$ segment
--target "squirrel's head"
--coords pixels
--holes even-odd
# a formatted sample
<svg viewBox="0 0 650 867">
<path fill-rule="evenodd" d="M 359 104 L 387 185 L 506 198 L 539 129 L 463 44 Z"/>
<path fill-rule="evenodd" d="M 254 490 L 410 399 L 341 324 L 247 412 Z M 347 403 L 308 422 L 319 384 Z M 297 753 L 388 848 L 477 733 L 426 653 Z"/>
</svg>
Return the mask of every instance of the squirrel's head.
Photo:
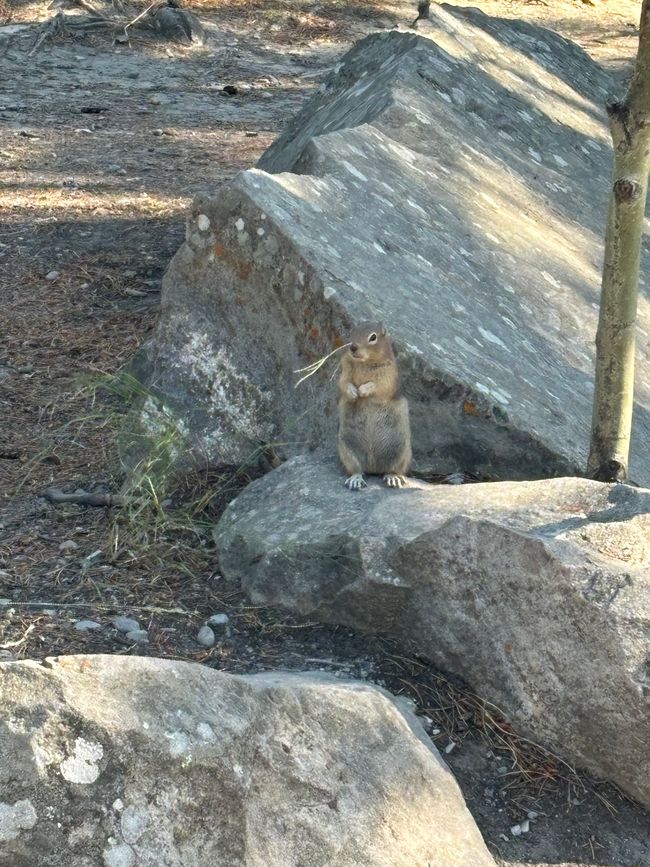
<svg viewBox="0 0 650 867">
<path fill-rule="evenodd" d="M 392 346 L 390 338 L 381 322 L 363 322 L 353 328 L 350 334 L 350 343 L 349 350 L 353 358 L 358 361 L 365 362 L 381 361 L 388 356 L 392 356 Z"/>
</svg>

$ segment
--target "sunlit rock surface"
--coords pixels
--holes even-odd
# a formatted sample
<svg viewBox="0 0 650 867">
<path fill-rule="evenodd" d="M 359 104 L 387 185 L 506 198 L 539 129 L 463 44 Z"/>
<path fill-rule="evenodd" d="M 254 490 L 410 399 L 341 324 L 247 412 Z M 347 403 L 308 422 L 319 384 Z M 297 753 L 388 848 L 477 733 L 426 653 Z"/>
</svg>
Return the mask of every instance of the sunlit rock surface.
<svg viewBox="0 0 650 867">
<path fill-rule="evenodd" d="M 295 391 L 293 370 L 321 356 L 343 340 L 351 321 L 382 318 L 395 338 L 411 408 L 416 466 L 439 472 L 461 470 L 512 479 L 570 474 L 585 466 L 589 440 L 597 306 L 611 162 L 610 142 L 603 109 L 610 79 L 581 49 L 549 31 L 525 23 L 494 19 L 474 10 L 433 7 L 431 22 L 414 31 L 374 34 L 356 45 L 258 164 L 220 188 L 213 199 L 195 202 L 186 237 L 164 280 L 162 316 L 157 336 L 140 360 L 140 374 L 181 424 L 191 448 L 216 463 L 244 461 L 261 442 L 282 441 L 288 453 L 314 448 L 334 452 L 335 412 L 334 361 Z M 639 311 L 639 358 L 631 476 L 650 484 L 650 303 L 643 289 Z"/>
</svg>

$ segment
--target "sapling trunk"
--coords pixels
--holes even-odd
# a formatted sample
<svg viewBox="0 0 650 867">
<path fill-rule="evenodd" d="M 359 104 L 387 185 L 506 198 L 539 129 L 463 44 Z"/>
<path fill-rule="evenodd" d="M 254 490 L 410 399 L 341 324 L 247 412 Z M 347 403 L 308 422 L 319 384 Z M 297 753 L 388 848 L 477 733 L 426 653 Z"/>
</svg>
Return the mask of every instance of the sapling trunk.
<svg viewBox="0 0 650 867">
<path fill-rule="evenodd" d="M 606 235 L 599 322 L 596 340 L 596 375 L 590 450 L 588 469 L 592 476 L 605 482 L 627 479 L 634 398 L 634 376 L 636 323 L 641 241 L 644 221 L 650 163 L 650 0 L 643 0 L 638 51 L 634 72 L 624 100 L 607 105 L 614 151 L 614 169 Z"/>
</svg>

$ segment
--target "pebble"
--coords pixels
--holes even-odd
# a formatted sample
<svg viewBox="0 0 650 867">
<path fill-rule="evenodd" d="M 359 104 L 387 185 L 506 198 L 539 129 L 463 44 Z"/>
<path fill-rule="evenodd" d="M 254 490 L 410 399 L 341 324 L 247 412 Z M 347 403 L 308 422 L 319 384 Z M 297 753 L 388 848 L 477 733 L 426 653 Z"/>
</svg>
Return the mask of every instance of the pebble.
<svg viewBox="0 0 650 867">
<path fill-rule="evenodd" d="M 81 620 L 74 623 L 74 628 L 79 631 L 83 632 L 96 630 L 101 628 L 101 624 L 95 621 L 91 620 Z"/>
<path fill-rule="evenodd" d="M 230 619 L 228 615 L 224 613 L 218 613 L 211 616 L 207 621 L 208 624 L 213 625 L 222 626 L 228 624 Z"/>
<path fill-rule="evenodd" d="M 202 645 L 207 647 L 211 647 L 215 642 L 215 635 L 213 630 L 209 626 L 205 625 L 198 631 L 197 637 L 197 642 Z"/>
<path fill-rule="evenodd" d="M 510 828 L 510 831 L 513 836 L 520 836 L 523 834 L 528 833 L 530 829 L 530 824 L 528 819 L 523 822 L 515 825 Z"/>
<path fill-rule="evenodd" d="M 117 630 L 124 633 L 135 631 L 140 631 L 140 624 L 134 619 L 122 616 L 117 616 L 112 619 L 112 623 Z"/>
<path fill-rule="evenodd" d="M 79 546 L 75 541 L 71 540 L 64 540 L 59 546 L 59 552 L 67 552 L 76 550 Z"/>
<path fill-rule="evenodd" d="M 128 631 L 125 636 L 128 640 L 132 641 L 138 644 L 147 644 L 149 639 L 147 630 L 137 629 L 133 629 L 135 630 Z"/>
<path fill-rule="evenodd" d="M 60 275 L 60 271 L 52 270 L 45 275 L 45 279 L 49 281 L 53 281 L 57 279 Z"/>
<path fill-rule="evenodd" d="M 444 752 L 447 754 L 451 753 L 456 747 L 456 743 L 452 741 L 450 741 L 444 749 Z"/>
</svg>

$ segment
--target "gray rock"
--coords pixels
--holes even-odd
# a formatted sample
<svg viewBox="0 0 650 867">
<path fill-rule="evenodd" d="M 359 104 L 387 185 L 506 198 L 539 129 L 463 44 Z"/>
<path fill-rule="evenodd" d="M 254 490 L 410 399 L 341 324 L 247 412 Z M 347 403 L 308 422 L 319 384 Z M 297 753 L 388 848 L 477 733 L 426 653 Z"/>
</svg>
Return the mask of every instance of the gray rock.
<svg viewBox="0 0 650 867">
<path fill-rule="evenodd" d="M 145 630 L 139 629 L 135 629 L 129 631 L 125 633 L 125 638 L 138 644 L 147 644 L 149 639 L 148 632 Z"/>
<path fill-rule="evenodd" d="M 59 551 L 63 553 L 68 553 L 77 550 L 79 546 L 74 540 L 64 540 L 59 546 Z"/>
<path fill-rule="evenodd" d="M 115 616 L 111 621 L 113 625 L 118 631 L 126 633 L 128 632 L 141 630 L 138 622 L 134 619 L 123 616 Z"/>
<path fill-rule="evenodd" d="M 209 626 L 205 625 L 199 629 L 196 640 L 198 643 L 204 646 L 209 647 L 213 646 L 215 642 L 215 636 L 214 632 Z"/>
<path fill-rule="evenodd" d="M 0 806 L 3 863 L 32 867 L 164 865 L 202 867 L 298 867 L 495 867 L 454 779 L 410 709 L 375 687 L 321 675 L 268 674 L 237 678 L 202 666 L 156 659 L 98 655 L 0 664 L 4 719 L 22 720 L 21 726 L 4 727 L 0 743 L 0 774 L 3 802 Z"/>
<path fill-rule="evenodd" d="M 222 627 L 228 625 L 230 619 L 228 615 L 224 613 L 218 613 L 211 616 L 207 621 L 208 625 L 218 626 Z"/>
<path fill-rule="evenodd" d="M 571 478 L 535 482 L 432 486 L 412 480 L 404 491 L 390 491 L 371 479 L 368 489 L 354 495 L 343 486 L 343 475 L 333 463 L 298 456 L 249 486 L 227 509 L 215 532 L 220 569 L 227 580 L 240 582 L 255 604 L 279 605 L 309 618 L 395 636 L 406 648 L 431 659 L 440 669 L 460 675 L 481 695 L 498 706 L 523 733 L 555 749 L 569 761 L 613 782 L 650 807 L 650 490 Z"/>
<path fill-rule="evenodd" d="M 56 280 L 60 276 L 60 272 L 55 270 L 52 270 L 45 275 L 45 279 L 48 281 L 52 282 Z"/>
<path fill-rule="evenodd" d="M 581 49 L 549 31 L 519 22 L 493 19 L 474 10 L 435 6 L 419 31 L 374 34 L 357 44 L 258 164 L 221 187 L 216 199 L 195 201 L 183 244 L 163 280 L 161 320 L 155 337 L 133 369 L 161 398 L 146 400 L 139 433 L 156 438 L 173 424 L 190 448 L 213 463 L 240 463 L 263 442 L 280 441 L 332 451 L 336 421 L 333 361 L 295 391 L 292 371 L 329 352 L 357 319 L 382 318 L 394 335 L 411 408 L 416 465 L 443 473 L 461 470 L 514 479 L 568 475 L 585 466 L 591 419 L 595 336 L 611 157 L 604 105 L 611 79 Z M 639 304 L 639 361 L 631 475 L 639 482 L 650 485 L 650 365 L 645 347 L 650 333 L 650 304 Z M 210 232 L 199 231 L 200 215 L 209 218 Z M 650 247 L 643 252 L 645 271 L 650 267 Z M 179 461 L 188 449 L 179 447 L 171 457 Z M 550 50 L 540 53 L 537 43 L 541 37 Z"/>
<path fill-rule="evenodd" d="M 91 620 L 81 620 L 74 623 L 74 628 L 79 631 L 93 631 L 101 628 L 101 624 L 95 621 Z"/>
</svg>

